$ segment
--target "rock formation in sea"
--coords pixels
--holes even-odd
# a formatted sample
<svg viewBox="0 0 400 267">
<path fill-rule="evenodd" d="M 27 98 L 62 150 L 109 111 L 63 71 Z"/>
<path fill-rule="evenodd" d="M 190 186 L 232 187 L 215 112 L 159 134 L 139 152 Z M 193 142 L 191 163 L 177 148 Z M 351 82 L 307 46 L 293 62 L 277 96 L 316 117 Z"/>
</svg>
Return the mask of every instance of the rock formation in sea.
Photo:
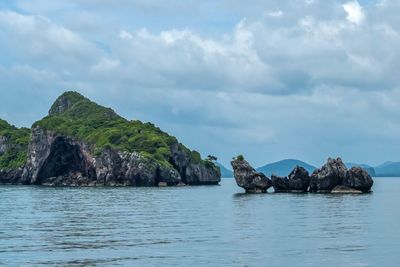
<svg viewBox="0 0 400 267">
<path fill-rule="evenodd" d="M 305 168 L 297 166 L 293 169 L 293 171 L 287 176 L 289 177 L 281 177 L 276 175 L 272 175 L 271 178 L 272 182 L 272 186 L 274 187 L 275 192 L 307 192 L 309 187 L 310 181 L 310 177 L 308 172 Z"/>
<path fill-rule="evenodd" d="M 174 137 L 169 135 L 150 123 L 143 123 L 139 121 L 129 121 L 116 114 L 113 110 L 100 106 L 79 94 L 75 92 L 66 92 L 55 101 L 46 117 L 34 124 L 31 129 L 19 129 L 10 125 L 4 121 L 0 120 L 0 184 L 31 184 L 57 186 L 158 186 L 219 184 L 221 177 L 219 168 L 211 160 L 202 160 L 198 152 L 189 150 Z"/>
<path fill-rule="evenodd" d="M 310 183 L 310 192 L 324 193 L 325 192 L 331 192 L 335 189 L 335 193 L 350 191 L 348 190 L 344 190 L 343 187 L 345 187 L 360 191 L 364 193 L 370 192 L 373 182 L 371 177 L 368 172 L 360 167 L 354 167 L 348 170 L 340 158 L 335 159 L 329 158 L 326 164 L 320 169 L 315 170 L 311 176 Z M 337 186 L 342 186 L 338 189 Z"/>
<path fill-rule="evenodd" d="M 310 176 L 307 170 L 302 167 L 296 166 L 290 174 L 286 177 L 282 177 L 275 175 L 271 175 L 271 180 L 263 174 L 256 171 L 250 165 L 242 156 L 237 156 L 231 163 L 234 170 L 234 176 L 238 185 L 243 188 L 249 193 L 259 193 L 266 192 L 268 188 L 272 185 L 276 193 L 285 192 L 295 192 L 328 193 L 366 193 L 371 192 L 373 181 L 368 172 L 360 167 L 354 167 L 348 170 L 340 158 L 335 159 L 329 158 L 326 163 L 320 169 L 316 169 Z"/>
<path fill-rule="evenodd" d="M 271 180 L 262 173 L 258 172 L 240 155 L 232 160 L 231 163 L 234 173 L 234 177 L 238 186 L 244 188 L 247 193 L 266 193 L 268 188 L 272 186 Z"/>
<path fill-rule="evenodd" d="M 310 182 L 310 192 L 320 192 L 318 193 L 330 192 L 338 185 L 342 185 L 342 182 L 346 176 L 347 170 L 346 166 L 340 158 L 335 159 L 329 158 L 326 164 L 319 169 L 315 170 L 311 175 Z"/>
<path fill-rule="evenodd" d="M 372 186 L 373 186 L 373 180 L 368 171 L 360 167 L 352 167 L 351 169 L 347 171 L 346 176 L 342 181 L 342 185 L 345 186 L 361 191 L 365 193 L 370 191 Z"/>
</svg>

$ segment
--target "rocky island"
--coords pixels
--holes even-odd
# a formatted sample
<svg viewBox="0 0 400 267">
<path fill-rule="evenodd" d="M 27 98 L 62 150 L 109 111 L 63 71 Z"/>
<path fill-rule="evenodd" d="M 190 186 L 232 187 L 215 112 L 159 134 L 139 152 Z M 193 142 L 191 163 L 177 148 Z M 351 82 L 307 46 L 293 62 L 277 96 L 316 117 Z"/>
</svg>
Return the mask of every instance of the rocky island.
<svg viewBox="0 0 400 267">
<path fill-rule="evenodd" d="M 266 193 L 268 188 L 272 186 L 276 193 L 286 192 L 335 193 L 366 193 L 370 192 L 374 182 L 368 172 L 360 167 L 353 167 L 348 170 L 340 158 L 335 159 L 329 158 L 326 164 L 319 169 L 316 169 L 311 175 L 302 167 L 296 166 L 292 172 L 286 177 L 281 177 L 273 174 L 270 179 L 263 174 L 256 172 L 244 158 L 240 155 L 232 160 L 231 164 L 234 170 L 234 176 L 238 186 L 244 188 L 247 193 Z"/>
<path fill-rule="evenodd" d="M 258 172 L 244 159 L 242 155 L 239 155 L 236 159 L 231 162 L 234 172 L 234 176 L 238 186 L 244 188 L 247 193 L 266 193 L 268 189 L 272 186 L 271 180 L 262 173 Z"/>
<path fill-rule="evenodd" d="M 49 110 L 48 116 L 34 123 L 31 129 L 15 127 L 0 119 L 0 184 L 14 184 L 60 186 L 156 186 L 193 185 L 214 185 L 219 183 L 221 179 L 220 169 L 209 159 L 203 160 L 198 152 L 189 150 L 174 137 L 167 134 L 151 123 L 143 123 L 137 120 L 133 121 L 127 120 L 115 113 L 112 109 L 101 106 L 93 102 L 76 92 L 66 92 L 57 99 Z"/>
</svg>

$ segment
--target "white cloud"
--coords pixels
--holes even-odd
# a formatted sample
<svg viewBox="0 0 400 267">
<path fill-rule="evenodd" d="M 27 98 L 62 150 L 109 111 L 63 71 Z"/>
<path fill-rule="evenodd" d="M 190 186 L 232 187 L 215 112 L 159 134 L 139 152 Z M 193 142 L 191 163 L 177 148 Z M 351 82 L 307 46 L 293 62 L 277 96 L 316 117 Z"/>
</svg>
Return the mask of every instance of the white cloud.
<svg viewBox="0 0 400 267">
<path fill-rule="evenodd" d="M 27 122 L 27 112 L 30 123 L 44 115 L 52 100 L 65 89 L 77 89 L 103 104 L 114 107 L 126 117 L 152 121 L 193 148 L 208 153 L 220 155 L 223 161 L 238 153 L 244 153 L 257 164 L 287 156 L 313 161 L 322 160 L 331 154 L 340 154 L 351 161 L 376 161 L 380 158 L 390 159 L 398 154 L 400 130 L 398 99 L 400 95 L 397 71 L 400 67 L 399 6 L 390 1 L 380 2 L 386 4 L 361 6 L 356 0 L 342 5 L 334 1 L 267 1 L 261 6 L 251 7 L 230 1 L 226 3 L 226 10 L 247 18 L 214 31 L 214 25 L 203 28 L 203 22 L 199 27 L 196 21 L 208 21 L 210 15 L 200 12 L 200 2 L 190 2 L 196 12 L 193 24 L 170 26 L 170 20 L 162 20 L 162 16 L 154 16 L 153 20 L 131 20 L 131 16 L 113 20 L 105 7 L 113 3 L 121 10 L 132 8 L 135 1 L 114 2 L 105 0 L 98 4 L 104 8 L 97 9 L 91 1 L 73 1 L 81 8 L 90 6 L 94 11 L 84 9 L 85 17 L 91 18 L 91 25 L 98 30 L 91 32 L 76 26 L 74 14 L 65 13 L 61 18 L 42 15 L 38 6 L 30 13 L 0 11 L 0 78 L 1 88 L 0 112 L 21 124 Z M 17 103 L 20 95 L 29 96 L 15 108 L 8 103 Z M 161 7 L 162 2 L 154 0 L 152 5 L 142 8 Z M 104 13 L 112 23 L 104 28 Z M 32 103 L 29 99 L 45 99 L 45 102 Z M 59 12 L 59 7 L 54 5 L 49 12 Z M 350 23 L 356 25 L 363 23 L 363 27 L 349 27 Z M 221 19 L 232 20 L 221 13 Z M 265 10 L 272 10 L 272 18 Z M 342 17 L 346 11 L 347 21 Z"/>
<path fill-rule="evenodd" d="M 121 39 L 133 39 L 132 33 L 131 35 L 129 32 L 128 32 L 124 30 L 121 30 L 119 36 Z"/>
<path fill-rule="evenodd" d="M 348 21 L 357 25 L 358 25 L 363 21 L 365 17 L 364 12 L 362 7 L 357 0 L 353 0 L 355 1 L 348 2 L 342 5 L 344 7 L 343 8 L 347 14 L 347 19 Z"/>
<path fill-rule="evenodd" d="M 317 0 L 305 0 L 305 4 L 308 5 L 306 6 L 314 4 L 316 1 Z"/>
<path fill-rule="evenodd" d="M 245 87 L 249 90 L 257 90 L 265 84 L 273 85 L 272 91 L 277 87 L 276 82 L 269 71 L 270 67 L 260 59 L 253 46 L 254 35 L 244 20 L 235 27 L 233 34 L 226 38 L 218 40 L 205 38 L 188 30 L 181 30 L 173 29 L 154 34 L 145 29 L 141 29 L 135 33 L 128 33 L 131 38 L 124 41 L 123 47 L 119 47 L 121 61 L 129 65 L 135 64 L 140 65 L 141 71 L 145 71 L 149 77 L 156 76 L 149 79 L 150 83 L 157 80 L 165 85 L 179 87 L 210 90 L 239 90 Z"/>
<path fill-rule="evenodd" d="M 10 11 L 0 11 L 0 37 L 8 44 L 11 51 L 15 51 L 15 54 L 24 58 L 29 57 L 33 59 L 60 62 L 70 65 L 70 64 L 89 63 L 99 54 L 99 49 L 91 42 L 83 38 L 78 34 L 64 27 L 57 25 L 46 18 L 37 16 L 24 15 Z"/>
<path fill-rule="evenodd" d="M 284 13 L 280 10 L 274 10 L 276 11 L 271 11 L 267 13 L 269 15 L 267 16 L 274 17 L 281 17 L 283 14 Z"/>
<path fill-rule="evenodd" d="M 108 72 L 113 70 L 119 67 L 120 66 L 120 62 L 119 60 L 115 60 L 103 57 L 100 60 L 97 64 L 93 65 L 91 69 L 95 72 Z"/>
<path fill-rule="evenodd" d="M 375 26 L 375 28 L 376 30 L 384 32 L 387 35 L 393 37 L 398 37 L 400 36 L 399 32 L 398 32 L 392 27 L 386 23 L 382 23 L 384 24 L 379 24 Z"/>
</svg>

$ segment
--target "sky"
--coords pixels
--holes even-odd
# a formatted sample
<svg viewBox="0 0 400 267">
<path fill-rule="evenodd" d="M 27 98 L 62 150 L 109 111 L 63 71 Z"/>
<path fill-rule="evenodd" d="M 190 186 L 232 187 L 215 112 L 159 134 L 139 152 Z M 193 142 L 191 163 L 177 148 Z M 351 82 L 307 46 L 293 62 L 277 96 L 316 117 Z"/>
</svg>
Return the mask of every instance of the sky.
<svg viewBox="0 0 400 267">
<path fill-rule="evenodd" d="M 377 165 L 387 160 L 400 161 L 400 4 L 399 0 L 272 0 L 268 1 L 198 0 L 97 0 L 0 0 L 0 117 L 17 126 L 28 126 L 46 115 L 51 104 L 62 92 L 70 90 L 78 91 L 98 103 L 112 108 L 126 118 L 152 122 L 204 156 L 210 154 L 215 155 L 227 166 L 234 155 L 242 154 L 255 166 L 287 158 L 297 158 L 319 166 L 329 157 L 341 156 L 345 161 Z"/>
</svg>

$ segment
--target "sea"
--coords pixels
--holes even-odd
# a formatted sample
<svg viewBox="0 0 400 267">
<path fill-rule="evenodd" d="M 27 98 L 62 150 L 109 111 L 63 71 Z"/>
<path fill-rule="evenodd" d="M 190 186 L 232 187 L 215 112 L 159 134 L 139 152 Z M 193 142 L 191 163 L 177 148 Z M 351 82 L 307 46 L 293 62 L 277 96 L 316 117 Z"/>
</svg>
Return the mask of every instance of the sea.
<svg viewBox="0 0 400 267">
<path fill-rule="evenodd" d="M 113 188 L 60 188 L 36 186 L 0 186 L 0 266 L 336 266 L 400 266 L 400 178 L 375 178 L 373 193 L 360 195 L 302 194 L 271 193 L 255 195 L 244 194 L 242 189 L 236 186 L 234 179 L 224 179 L 219 186 L 199 186 L 155 188 L 133 188 L 129 187 Z"/>
</svg>

